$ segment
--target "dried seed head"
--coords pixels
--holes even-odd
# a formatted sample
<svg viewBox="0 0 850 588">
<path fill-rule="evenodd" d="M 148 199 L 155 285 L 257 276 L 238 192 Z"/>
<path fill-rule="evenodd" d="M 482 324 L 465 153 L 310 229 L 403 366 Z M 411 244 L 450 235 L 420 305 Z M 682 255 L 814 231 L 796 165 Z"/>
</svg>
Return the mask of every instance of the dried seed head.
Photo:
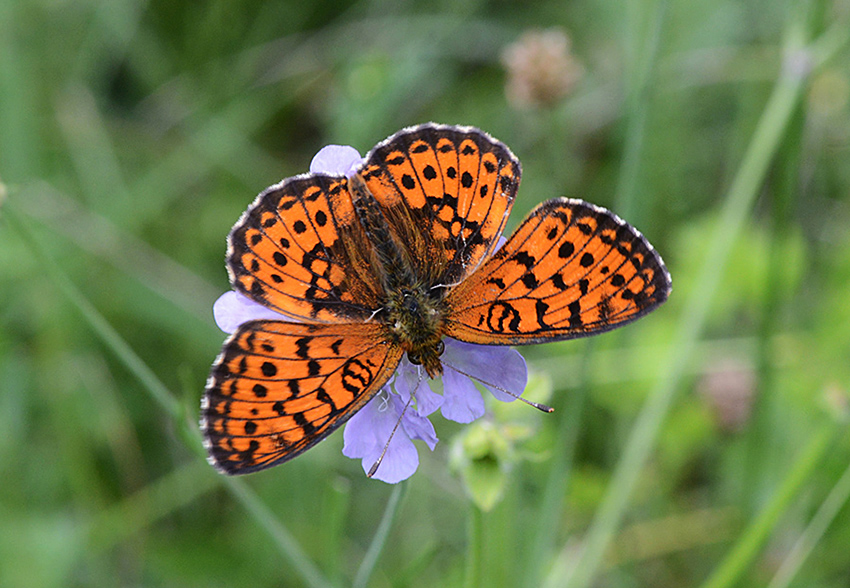
<svg viewBox="0 0 850 588">
<path fill-rule="evenodd" d="M 534 30 L 526 32 L 515 42 L 507 47 L 503 52 L 502 61 L 507 71 L 506 95 L 511 104 L 518 108 L 527 108 L 550 107 L 570 93 L 583 74 L 583 69 L 581 65 L 570 52 L 570 39 L 563 30 L 555 28 L 546 30 Z"/>
<path fill-rule="evenodd" d="M 718 426 L 724 431 L 731 433 L 741 431 L 750 419 L 755 393 L 756 380 L 753 366 L 743 361 L 729 358 L 717 361 L 701 379 L 698 385 L 699 392 L 709 403 L 714 413 Z"/>
</svg>

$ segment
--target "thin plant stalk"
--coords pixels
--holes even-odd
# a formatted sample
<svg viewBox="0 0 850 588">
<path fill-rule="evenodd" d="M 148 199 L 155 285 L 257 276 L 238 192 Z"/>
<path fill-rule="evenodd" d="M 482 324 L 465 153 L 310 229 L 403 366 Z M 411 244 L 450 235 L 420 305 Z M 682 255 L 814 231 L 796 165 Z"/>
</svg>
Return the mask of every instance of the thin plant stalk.
<svg viewBox="0 0 850 588">
<path fill-rule="evenodd" d="M 406 481 L 395 485 L 389 498 L 383 515 L 373 538 L 353 581 L 352 588 L 365 588 L 368 584 L 375 567 L 386 544 L 393 523 L 398 513 L 398 508 L 407 487 Z"/>
<path fill-rule="evenodd" d="M 797 541 L 789 552 L 783 559 L 782 563 L 767 588 L 787 588 L 791 583 L 811 553 L 839 512 L 850 500 L 850 465 L 835 485 Z"/>
<path fill-rule="evenodd" d="M 204 450 L 200 441 L 200 433 L 194 422 L 189 420 L 182 405 L 121 336 L 85 297 L 62 270 L 15 209 L 6 201 L 3 208 L 4 217 L 23 239 L 46 272 L 93 330 L 122 363 L 140 382 L 145 390 L 176 424 L 185 443 L 195 454 L 204 455 Z M 288 559 L 305 583 L 312 588 L 326 588 L 331 585 L 322 575 L 286 528 L 275 515 L 242 479 L 224 477 L 225 485 L 253 517 L 258 524 L 266 530 L 278 546 L 282 555 Z"/>
<path fill-rule="evenodd" d="M 605 553 L 624 515 L 634 488 L 654 445 L 707 318 L 711 302 L 729 258 L 733 244 L 741 232 L 800 97 L 810 70 L 794 66 L 797 60 L 806 57 L 802 30 L 795 30 L 789 35 L 786 50 L 786 62 L 762 115 L 723 205 L 718 223 L 694 291 L 679 322 L 680 327 L 674 341 L 664 375 L 647 400 L 625 445 L 624 453 L 613 475 L 608 491 L 586 536 L 583 547 L 576 558 L 576 564 L 564 578 L 549 578 L 548 586 L 588 587 L 597 575 Z"/>
<path fill-rule="evenodd" d="M 762 510 L 741 534 L 734 546 L 701 588 L 730 588 L 736 585 L 745 571 L 753 562 L 761 549 L 795 498 L 823 460 L 831 446 L 838 430 L 838 424 L 833 420 L 824 424 L 814 433 L 796 461 L 769 501 Z"/>
<path fill-rule="evenodd" d="M 469 504 L 469 514 L 467 526 L 467 537 L 464 588 L 475 588 L 481 585 L 482 571 L 482 560 L 483 522 L 484 514 L 470 499 Z"/>
</svg>

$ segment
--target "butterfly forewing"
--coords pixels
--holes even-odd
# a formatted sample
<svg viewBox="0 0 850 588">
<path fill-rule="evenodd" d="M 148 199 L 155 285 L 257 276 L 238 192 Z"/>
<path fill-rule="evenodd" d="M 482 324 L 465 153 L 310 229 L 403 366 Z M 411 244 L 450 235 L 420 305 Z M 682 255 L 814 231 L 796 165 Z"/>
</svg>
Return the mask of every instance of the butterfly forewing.
<svg viewBox="0 0 850 588">
<path fill-rule="evenodd" d="M 666 300 L 670 289 L 670 278 L 661 258 L 641 234 L 611 212 L 578 200 L 554 199 L 542 204 L 530 214 L 501 249 L 464 282 L 450 292 L 447 301 L 450 310 L 445 334 L 463 341 L 484 344 L 522 344 L 580 337 L 609 330 L 641 316 Z"/>
<path fill-rule="evenodd" d="M 222 471 L 232 474 L 246 473 L 266 468 L 296 456 L 327 436 L 374 396 L 393 374 L 401 358 L 402 350 L 386 341 L 383 329 L 373 324 L 306 325 L 279 321 L 253 321 L 242 325 L 230 338 L 212 369 L 202 405 L 202 427 L 211 460 Z"/>
<path fill-rule="evenodd" d="M 326 322 L 365 320 L 380 304 L 380 284 L 371 267 L 371 246 L 354 212 L 346 178 L 321 175 L 306 175 L 289 179 L 263 192 L 241 218 L 229 235 L 227 265 L 234 288 L 258 303 L 300 320 Z"/>
<path fill-rule="evenodd" d="M 397 242 L 408 251 L 407 257 L 416 272 L 430 282 L 448 284 L 462 280 L 493 250 L 511 209 L 521 175 L 520 163 L 506 146 L 477 129 L 429 124 L 403 130 L 380 144 L 370 152 L 361 171 L 367 188 L 384 210 L 384 215 Z"/>
</svg>

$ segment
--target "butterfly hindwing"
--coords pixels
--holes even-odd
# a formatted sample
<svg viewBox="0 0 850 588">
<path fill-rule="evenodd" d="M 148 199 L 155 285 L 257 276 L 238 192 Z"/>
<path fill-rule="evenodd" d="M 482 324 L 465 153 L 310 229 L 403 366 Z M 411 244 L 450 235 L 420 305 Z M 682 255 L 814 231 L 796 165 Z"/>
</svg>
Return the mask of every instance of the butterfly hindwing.
<svg viewBox="0 0 850 588">
<path fill-rule="evenodd" d="M 642 316 L 666 300 L 670 290 L 670 277 L 660 257 L 640 233 L 611 212 L 579 200 L 553 199 L 540 205 L 529 215 L 505 244 L 470 277 L 450 292 L 447 301 L 450 310 L 446 328 L 446 335 L 468 342 L 486 344 L 522 344 L 580 337 L 606 331 Z"/>
<path fill-rule="evenodd" d="M 296 456 L 324 438 L 347 420 L 373 397 L 393 374 L 402 356 L 400 348 L 387 342 L 381 328 L 373 324 L 345 324 L 309 325 L 279 321 L 253 321 L 242 325 L 227 341 L 210 374 L 202 404 L 202 430 L 212 463 L 225 473 L 240 474 L 261 470 Z"/>
</svg>

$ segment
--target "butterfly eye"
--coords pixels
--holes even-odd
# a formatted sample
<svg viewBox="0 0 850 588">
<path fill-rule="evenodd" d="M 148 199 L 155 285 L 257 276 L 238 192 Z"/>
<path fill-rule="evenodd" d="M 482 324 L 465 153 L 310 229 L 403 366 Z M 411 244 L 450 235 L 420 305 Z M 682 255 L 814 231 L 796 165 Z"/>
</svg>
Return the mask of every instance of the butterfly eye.
<svg viewBox="0 0 850 588">
<path fill-rule="evenodd" d="M 407 357 L 411 364 L 416 365 L 421 365 L 421 359 L 419 355 L 413 354 L 409 352 L 408 351 Z"/>
<path fill-rule="evenodd" d="M 442 355 L 445 350 L 445 345 L 443 341 L 444 340 L 439 340 L 436 346 L 436 350 L 437 356 L 442 356 Z"/>
</svg>

